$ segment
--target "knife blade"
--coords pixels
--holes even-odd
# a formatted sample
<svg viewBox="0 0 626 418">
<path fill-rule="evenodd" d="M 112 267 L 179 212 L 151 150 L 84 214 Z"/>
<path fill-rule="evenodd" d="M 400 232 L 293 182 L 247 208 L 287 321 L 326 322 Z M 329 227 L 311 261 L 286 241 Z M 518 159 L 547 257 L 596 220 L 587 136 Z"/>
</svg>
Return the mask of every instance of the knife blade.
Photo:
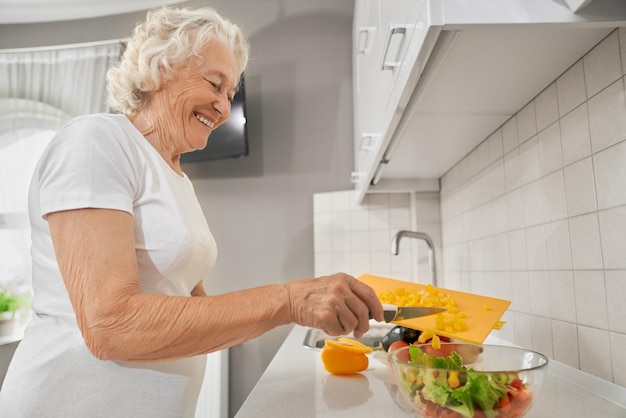
<svg viewBox="0 0 626 418">
<path fill-rule="evenodd" d="M 383 304 L 385 322 L 399 321 L 409 319 L 441 313 L 446 311 L 446 308 L 428 307 L 402 307 L 390 304 Z"/>
</svg>

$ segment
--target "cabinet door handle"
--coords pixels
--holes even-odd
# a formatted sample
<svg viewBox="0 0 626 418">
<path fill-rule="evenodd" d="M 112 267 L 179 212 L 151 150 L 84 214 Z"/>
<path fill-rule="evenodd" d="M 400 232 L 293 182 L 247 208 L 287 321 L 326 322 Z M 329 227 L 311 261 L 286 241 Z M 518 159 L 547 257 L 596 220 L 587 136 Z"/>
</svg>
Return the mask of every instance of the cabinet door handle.
<svg viewBox="0 0 626 418">
<path fill-rule="evenodd" d="M 353 172 L 355 171 L 351 172 L 351 177 L 350 179 L 351 183 L 356 184 L 360 183 L 365 174 L 366 173 L 360 172 Z"/>
<path fill-rule="evenodd" d="M 367 54 L 371 52 L 371 50 L 374 38 L 375 27 L 362 27 L 359 29 L 359 33 L 358 54 Z M 363 35 L 364 37 L 364 43 L 363 40 Z"/>
<path fill-rule="evenodd" d="M 361 136 L 360 150 L 367 151 L 374 149 L 375 149 L 377 141 L 381 134 L 377 133 L 363 133 Z"/>
<path fill-rule="evenodd" d="M 406 25 L 402 25 L 390 24 L 390 28 L 387 34 L 386 42 L 383 51 L 382 58 L 381 71 L 392 70 L 396 67 L 400 66 L 402 62 L 395 61 L 387 62 L 387 56 L 392 39 L 394 35 L 402 35 L 403 38 L 406 34 L 408 26 Z"/>
</svg>

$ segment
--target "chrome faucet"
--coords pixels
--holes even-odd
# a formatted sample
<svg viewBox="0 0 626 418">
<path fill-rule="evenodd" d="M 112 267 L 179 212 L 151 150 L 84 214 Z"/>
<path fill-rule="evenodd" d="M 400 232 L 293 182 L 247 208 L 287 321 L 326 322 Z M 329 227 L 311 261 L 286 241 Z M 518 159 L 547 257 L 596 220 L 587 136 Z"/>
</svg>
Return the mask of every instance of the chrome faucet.
<svg viewBox="0 0 626 418">
<path fill-rule="evenodd" d="M 429 261 L 431 277 L 431 284 L 436 287 L 437 285 L 437 281 L 435 259 L 435 247 L 433 242 L 429 235 L 425 233 L 421 232 L 404 230 L 399 230 L 394 236 L 392 240 L 391 249 L 393 255 L 399 255 L 399 244 L 401 239 L 405 236 L 411 238 L 420 239 L 426 242 L 428 246 L 429 250 Z"/>
</svg>

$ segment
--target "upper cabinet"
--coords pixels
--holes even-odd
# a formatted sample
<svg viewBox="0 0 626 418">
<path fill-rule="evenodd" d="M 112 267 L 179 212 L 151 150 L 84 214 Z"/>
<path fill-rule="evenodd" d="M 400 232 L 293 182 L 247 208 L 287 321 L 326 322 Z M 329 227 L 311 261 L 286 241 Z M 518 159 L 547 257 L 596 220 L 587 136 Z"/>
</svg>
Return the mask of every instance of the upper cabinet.
<svg viewBox="0 0 626 418">
<path fill-rule="evenodd" d="M 626 2 L 622 0 L 596 0 L 575 14 L 568 6 L 552 0 L 377 0 L 356 0 L 353 30 L 354 168 L 352 177 L 360 201 L 366 193 L 380 191 L 438 190 L 438 179 L 450 168 L 616 27 L 626 25 Z"/>
<path fill-rule="evenodd" d="M 384 135 L 397 120 L 389 109 L 393 109 L 398 102 L 397 93 L 402 93 L 402 88 L 394 88 L 406 84 L 409 73 L 407 69 L 413 66 L 421 45 L 412 44 L 413 37 L 420 38 L 425 32 L 424 25 L 418 23 L 425 0 L 365 0 L 355 2 L 355 14 L 353 30 L 354 51 L 353 58 L 354 101 L 355 155 L 355 169 L 352 180 L 361 187 L 365 186 L 368 180 L 366 174 L 383 142 Z"/>
</svg>

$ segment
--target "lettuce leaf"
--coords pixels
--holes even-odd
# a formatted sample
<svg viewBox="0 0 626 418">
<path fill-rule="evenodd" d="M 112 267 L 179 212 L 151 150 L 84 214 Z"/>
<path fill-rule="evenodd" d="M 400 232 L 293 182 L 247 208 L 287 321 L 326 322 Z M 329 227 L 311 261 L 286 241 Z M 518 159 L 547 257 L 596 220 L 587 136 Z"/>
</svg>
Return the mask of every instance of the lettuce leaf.
<svg viewBox="0 0 626 418">
<path fill-rule="evenodd" d="M 426 372 L 423 378 L 424 387 L 422 390 L 422 396 L 426 399 L 440 405 L 447 405 L 452 399 L 452 390 L 448 385 L 445 379 L 445 373 L 440 373 L 438 378 L 433 372 Z"/>
<path fill-rule="evenodd" d="M 454 351 L 447 357 L 439 357 L 426 354 L 418 346 L 410 346 L 409 350 L 411 359 L 411 363 L 429 367 L 463 371 L 465 383 L 456 389 L 451 389 L 446 380 L 447 373 L 434 373 L 427 371 L 423 374 L 423 383 L 422 396 L 426 399 L 437 404 L 455 411 L 467 418 L 473 417 L 476 409 L 483 410 L 487 418 L 497 417 L 498 411 L 492 411 L 499 402 L 500 398 L 505 397 L 507 392 L 506 384 L 510 382 L 511 377 L 504 373 L 491 375 L 491 379 L 485 374 L 463 366 L 461 356 Z"/>
<path fill-rule="evenodd" d="M 452 396 L 458 403 L 458 405 L 447 405 L 448 408 L 453 410 L 459 413 L 465 418 L 472 418 L 474 415 L 474 407 L 471 395 L 469 391 L 465 391 L 457 389 L 453 392 Z"/>
<path fill-rule="evenodd" d="M 474 371 L 468 371 L 466 384 L 456 389 L 452 392 L 452 396 L 457 402 L 473 406 L 484 411 L 489 418 L 488 412 L 492 410 L 499 403 L 499 399 L 506 396 L 507 390 L 505 384 L 500 381 L 491 381 L 486 374 Z M 495 415 L 498 415 L 496 410 Z"/>
<path fill-rule="evenodd" d="M 457 352 L 453 352 L 447 357 L 442 357 L 434 356 L 424 353 L 418 346 L 412 345 L 409 347 L 410 359 L 411 363 L 428 367 L 448 369 L 459 370 L 466 370 L 462 363 L 462 358 Z"/>
</svg>

